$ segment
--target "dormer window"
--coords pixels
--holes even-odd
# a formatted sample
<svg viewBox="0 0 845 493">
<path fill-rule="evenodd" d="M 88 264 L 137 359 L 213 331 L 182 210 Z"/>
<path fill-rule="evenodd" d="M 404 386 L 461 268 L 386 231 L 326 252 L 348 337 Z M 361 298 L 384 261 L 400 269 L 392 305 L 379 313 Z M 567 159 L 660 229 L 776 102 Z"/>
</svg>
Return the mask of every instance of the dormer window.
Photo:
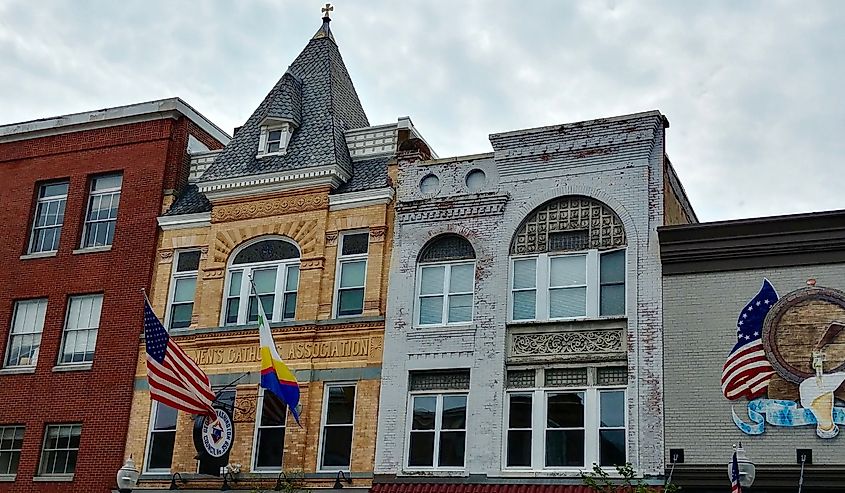
<svg viewBox="0 0 845 493">
<path fill-rule="evenodd" d="M 261 133 L 258 153 L 258 157 L 277 155 L 284 155 L 287 150 L 287 146 L 296 127 L 289 122 L 267 119 L 261 127 Z"/>
</svg>

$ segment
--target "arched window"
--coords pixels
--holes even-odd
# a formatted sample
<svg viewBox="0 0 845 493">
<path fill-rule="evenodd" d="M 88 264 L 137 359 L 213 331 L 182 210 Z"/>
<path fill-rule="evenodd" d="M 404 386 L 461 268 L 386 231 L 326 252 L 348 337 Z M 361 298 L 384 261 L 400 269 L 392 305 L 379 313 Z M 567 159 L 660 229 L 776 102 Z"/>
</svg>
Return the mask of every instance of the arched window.
<svg viewBox="0 0 845 493">
<path fill-rule="evenodd" d="M 626 239 L 624 227 L 617 214 L 605 204 L 591 198 L 579 196 L 569 196 L 553 200 L 536 209 L 524 219 L 512 239 L 510 248 L 511 262 L 510 317 L 511 321 L 558 320 L 625 315 L 625 251 Z"/>
<path fill-rule="evenodd" d="M 463 237 L 453 234 L 446 234 L 433 239 L 423 248 L 419 257 L 417 277 L 416 320 L 418 326 L 462 324 L 467 324 L 472 321 L 475 268 L 475 253 L 470 243 Z"/>
<path fill-rule="evenodd" d="M 268 238 L 248 243 L 233 254 L 227 273 L 225 293 L 223 321 L 224 325 L 240 325 L 257 322 L 258 318 L 257 300 L 250 283 L 251 278 L 263 306 L 264 312 L 271 321 L 291 320 L 295 317 L 295 313 L 299 274 L 300 253 L 297 247 L 290 241 L 279 238 Z"/>
</svg>

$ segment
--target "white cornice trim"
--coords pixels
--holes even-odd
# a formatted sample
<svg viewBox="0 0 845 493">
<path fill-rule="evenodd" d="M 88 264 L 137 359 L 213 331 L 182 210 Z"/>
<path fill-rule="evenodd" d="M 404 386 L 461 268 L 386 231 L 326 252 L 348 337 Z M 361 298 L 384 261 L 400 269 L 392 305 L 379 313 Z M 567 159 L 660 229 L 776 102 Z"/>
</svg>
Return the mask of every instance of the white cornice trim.
<svg viewBox="0 0 845 493">
<path fill-rule="evenodd" d="M 228 143 L 231 137 L 209 120 L 179 98 L 165 99 L 61 116 L 23 122 L 0 126 L 0 142 L 9 142 L 62 134 L 67 133 L 168 118 L 176 119 L 182 114 L 211 136 L 224 144 Z"/>
<path fill-rule="evenodd" d="M 206 195 L 210 201 L 259 194 L 284 190 L 299 189 L 320 186 L 329 186 L 333 189 L 348 181 L 352 176 L 338 164 L 332 164 L 285 172 L 247 176 L 203 182 L 198 184 L 199 190 Z"/>
<path fill-rule="evenodd" d="M 394 191 L 390 186 L 382 188 L 352 192 L 329 196 L 329 210 L 333 211 L 345 209 L 363 207 L 372 205 L 387 204 L 393 200 L 394 195 Z"/>
<path fill-rule="evenodd" d="M 211 226 L 211 212 L 202 212 L 200 213 L 186 214 L 170 216 L 161 216 L 157 218 L 159 227 L 163 230 L 168 230 L 192 228 Z"/>
</svg>

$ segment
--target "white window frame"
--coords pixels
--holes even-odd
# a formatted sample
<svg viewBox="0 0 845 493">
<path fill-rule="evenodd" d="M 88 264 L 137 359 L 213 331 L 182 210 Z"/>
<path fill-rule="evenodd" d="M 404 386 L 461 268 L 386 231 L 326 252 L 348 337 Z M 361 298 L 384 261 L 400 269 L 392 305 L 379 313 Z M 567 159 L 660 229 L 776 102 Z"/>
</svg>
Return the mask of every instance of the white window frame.
<svg viewBox="0 0 845 493">
<path fill-rule="evenodd" d="M 46 317 L 46 311 L 48 307 L 48 298 L 33 298 L 35 299 L 15 300 L 13 306 L 13 310 L 7 343 L 3 361 L 3 368 L 35 368 L 37 363 L 40 352 L 40 346 L 43 335 L 44 324 Z M 19 364 L 10 366 L 9 361 L 13 344 L 13 338 L 18 337 L 33 336 L 38 334 L 38 348 L 34 354 L 34 361 L 24 365 Z M 36 330 L 25 332 L 14 332 L 15 323 L 18 315 L 20 304 L 29 303 L 35 303 L 40 305 L 43 302 L 43 315 L 40 315 L 41 319 L 40 327 Z M 38 323 L 37 317 L 39 316 L 36 312 L 36 319 L 35 324 L 37 327 Z M 35 310 L 42 310 L 39 305 Z"/>
<path fill-rule="evenodd" d="M 11 472 L 8 468 L 6 471 L 0 470 L 0 478 L 15 478 L 20 464 L 20 455 L 23 448 L 14 448 L 15 436 L 18 429 L 25 431 L 25 425 L 19 424 L 4 424 L 0 426 L 0 454 L 9 454 L 9 459 L 8 467 L 10 468 L 12 463 L 11 458 L 16 452 L 18 455 L 18 462 L 15 471 Z M 10 448 L 2 448 L 4 434 L 11 429 L 12 439 L 12 443 Z"/>
<path fill-rule="evenodd" d="M 598 464 L 600 457 L 600 437 L 599 433 L 601 429 L 622 429 L 618 427 L 601 427 L 600 418 L 600 393 L 607 391 L 622 391 L 626 405 L 623 411 L 624 420 L 626 460 L 629 460 L 628 454 L 630 431 L 627 401 L 629 393 L 625 385 L 588 385 L 565 387 L 553 387 L 537 386 L 536 382 L 544 382 L 544 370 L 540 369 L 535 376 L 535 387 L 507 389 L 505 394 L 502 431 L 503 430 L 502 471 L 543 472 L 541 471 L 586 472 L 592 471 L 593 464 Z M 582 467 L 566 466 L 545 466 L 545 458 L 548 396 L 555 394 L 584 392 L 584 463 Z M 508 466 L 507 461 L 510 406 L 510 398 L 511 394 L 532 395 L 532 449 L 531 466 Z M 615 473 L 615 466 L 601 466 L 611 474 Z"/>
<path fill-rule="evenodd" d="M 286 294 L 297 293 L 297 305 L 299 301 L 298 290 L 301 274 L 301 270 L 297 275 L 297 291 L 290 291 L 286 289 L 287 276 L 291 267 L 299 269 L 301 262 L 301 257 L 255 263 L 231 264 L 237 254 L 245 248 L 262 241 L 271 240 L 281 240 L 289 243 L 301 253 L 299 247 L 289 239 L 277 236 L 263 236 L 244 244 L 230 255 L 230 260 L 226 269 L 221 311 L 219 320 L 220 326 L 238 326 L 252 324 L 257 322 L 248 322 L 248 313 L 249 299 L 252 294 L 252 288 L 250 284 L 250 277 L 253 271 L 267 269 L 275 267 L 277 269 L 274 290 L 274 299 L 273 314 L 270 321 L 275 322 L 295 320 L 295 318 L 283 318 L 284 300 Z M 241 272 L 241 283 L 239 293 L 239 306 L 237 323 L 233 324 L 226 324 L 227 311 L 232 273 L 237 271 Z"/>
<path fill-rule="evenodd" d="M 122 171 L 113 172 L 96 175 L 91 177 L 89 185 L 87 205 L 86 207 L 81 238 L 80 248 L 84 249 L 91 248 L 101 248 L 110 247 L 113 243 L 116 233 L 117 215 L 113 218 L 105 219 L 90 220 L 89 217 L 94 199 L 102 196 L 111 195 L 113 201 L 116 194 L 118 202 L 118 215 L 120 210 L 119 203 L 122 193 L 122 188 L 124 175 Z M 114 222 L 114 230 L 111 243 L 100 245 L 86 245 L 86 239 L 89 228 L 94 224 L 106 223 L 109 222 Z M 100 178 L 108 177 L 111 176 L 120 176 L 120 186 L 95 191 L 94 188 L 95 181 Z"/>
<path fill-rule="evenodd" d="M 162 468 L 150 468 L 149 465 L 150 456 L 152 452 L 153 437 L 153 433 L 163 433 L 166 431 L 160 430 L 155 430 L 154 427 L 159 408 L 162 404 L 156 401 L 151 401 L 151 405 L 150 416 L 146 438 L 146 442 L 142 472 L 145 473 L 159 474 L 163 473 L 170 474 L 173 462 L 173 457 L 171 457 L 171 467 L 166 469 Z M 173 408 L 177 414 L 177 427 L 178 425 L 178 415 L 179 411 Z M 176 432 L 167 430 L 167 433 Z M 176 449 L 174 445 L 174 455 Z"/>
<path fill-rule="evenodd" d="M 62 367 L 71 366 L 90 366 L 93 362 L 93 354 L 91 360 L 85 360 L 78 362 L 63 362 L 62 360 L 68 336 L 72 332 L 78 333 L 84 331 L 93 331 L 94 335 L 94 353 L 96 350 L 96 345 L 102 314 L 102 309 L 104 302 L 104 295 L 101 293 L 95 293 L 93 294 L 86 294 L 69 296 L 67 302 L 65 319 L 62 334 L 62 338 L 60 350 L 57 359 L 57 365 Z M 80 300 L 85 298 L 100 299 L 100 312 L 98 315 L 96 327 L 90 327 L 70 329 L 68 327 L 71 311 L 71 303 L 75 300 Z"/>
<path fill-rule="evenodd" d="M 352 381 L 348 382 L 333 382 L 324 384 L 318 447 L 317 466 L 317 472 L 333 472 L 342 471 L 348 473 L 350 471 L 354 456 L 355 448 L 355 425 L 358 406 L 360 401 L 357 382 Z M 328 426 L 351 426 L 352 430 L 352 439 L 350 447 L 350 463 L 348 467 L 326 466 L 323 465 L 323 455 L 325 428 Z M 353 418 L 351 424 L 336 425 L 327 425 L 328 402 L 330 389 L 336 387 L 353 387 L 355 390 L 355 394 L 353 406 Z"/>
<path fill-rule="evenodd" d="M 39 461 L 35 477 L 74 477 L 76 467 L 79 461 L 79 451 L 81 450 L 82 428 L 82 423 L 56 423 L 52 424 L 48 423 L 44 425 L 44 433 Z M 49 449 L 49 451 L 57 451 L 57 450 L 70 451 L 75 450 L 77 455 L 76 463 L 74 467 L 74 472 L 52 473 L 48 473 L 44 472 L 45 460 L 45 455 L 48 451 L 46 447 L 50 428 L 62 428 L 64 427 L 78 427 L 80 444 L 79 448 L 63 448 Z M 67 466 L 67 460 L 64 465 Z"/>
<path fill-rule="evenodd" d="M 200 249 L 186 249 L 176 251 L 171 264 L 171 273 L 170 284 L 168 292 L 168 299 L 165 317 L 165 327 L 167 331 L 171 330 L 172 314 L 176 291 L 177 280 L 194 277 L 196 281 L 195 285 L 194 294 L 191 304 L 195 306 L 196 300 L 196 290 L 198 282 L 199 264 L 202 259 L 200 258 L 196 270 L 178 272 L 178 267 L 179 257 L 183 254 L 187 253 L 200 252 Z M 178 304 L 187 304 L 187 302 L 181 302 Z"/>
<path fill-rule="evenodd" d="M 461 260 L 432 262 L 422 262 L 417 265 L 414 305 L 414 326 L 421 328 L 452 326 L 467 326 L 473 323 L 475 312 L 475 277 L 476 261 L 473 259 L 465 259 Z M 444 267 L 444 278 L 441 295 L 421 295 L 422 275 L 423 269 L 432 267 Z M 471 292 L 465 292 L 449 293 L 452 267 L 461 265 L 471 265 L 473 270 L 472 287 Z M 462 295 L 468 294 L 472 295 L 471 308 L 471 315 L 469 321 L 449 322 L 448 318 L 451 296 Z M 440 323 L 424 324 L 420 322 L 421 308 L 421 297 L 434 297 L 442 295 L 443 299 L 441 318 Z"/>
<path fill-rule="evenodd" d="M 285 443 L 282 444 L 282 461 L 278 468 L 270 468 L 257 466 L 256 462 L 258 458 L 258 440 L 260 429 L 272 429 L 285 428 L 285 442 L 287 442 L 288 435 L 287 432 L 287 420 L 289 413 L 289 409 L 285 404 L 285 415 L 284 424 L 280 426 L 260 426 L 263 413 L 263 408 L 266 392 L 263 387 L 259 387 L 259 393 L 257 398 L 258 404 L 256 410 L 256 417 L 255 421 L 252 445 L 252 451 L 250 461 L 250 470 L 254 472 L 263 472 L 278 473 L 282 471 L 284 466 Z"/>
<path fill-rule="evenodd" d="M 469 438 L 467 426 L 470 420 L 469 407 L 469 390 L 463 389 L 461 390 L 443 390 L 415 391 L 409 392 L 408 407 L 406 414 L 406 429 L 403 466 L 405 471 L 463 471 L 467 469 L 468 445 Z M 465 420 L 465 426 L 464 430 L 456 429 L 447 429 L 446 432 L 464 432 L 464 455 L 463 466 L 439 466 L 439 459 L 441 442 L 440 435 L 442 430 L 443 396 L 462 396 L 466 397 Z M 413 420 L 414 401 L 415 397 L 432 397 L 436 397 L 435 417 L 434 430 L 418 430 L 418 432 L 430 433 L 434 432 L 433 466 L 410 466 L 410 449 Z"/>
<path fill-rule="evenodd" d="M 366 298 L 367 273 L 369 264 L 368 260 L 369 252 L 369 230 L 345 231 L 339 235 L 337 250 L 335 272 L 334 298 L 332 316 L 334 318 L 338 318 L 359 317 L 363 315 Z M 342 267 L 344 263 L 350 263 L 359 262 L 364 260 L 364 281 L 362 286 L 353 288 L 343 288 L 344 290 L 353 289 L 363 289 L 362 306 L 360 314 L 350 315 L 339 315 Z M 367 252 L 362 254 L 342 255 L 343 243 L 346 237 L 353 235 L 366 233 L 368 235 Z"/>
<path fill-rule="evenodd" d="M 38 254 L 56 252 L 59 244 L 63 227 L 63 221 L 66 210 L 62 211 L 61 217 L 57 217 L 58 223 L 51 225 L 37 226 L 39 214 L 43 207 L 48 207 L 52 202 L 64 203 L 66 208 L 67 196 L 67 190 L 64 195 L 59 195 L 47 197 L 41 197 L 41 192 L 46 186 L 64 184 L 69 188 L 69 180 L 61 180 L 57 181 L 47 182 L 39 184 L 37 191 L 37 196 L 30 235 L 29 247 L 26 252 L 29 254 Z M 35 245 L 36 233 L 40 230 L 53 229 L 58 227 L 58 231 L 56 248 L 48 250 L 40 249 L 34 249 Z"/>
<path fill-rule="evenodd" d="M 546 253 L 531 255 L 513 255 L 509 257 L 508 288 L 508 322 L 515 323 L 561 321 L 607 318 L 622 318 L 627 316 L 628 307 L 627 298 L 629 287 L 627 272 L 628 262 L 627 249 L 602 250 L 593 249 L 574 252 Z M 566 317 L 550 317 L 550 291 L 555 288 L 550 287 L 550 279 L 551 259 L 567 256 L 586 256 L 586 303 L 584 316 Z M 600 297 L 601 293 L 600 274 L 600 263 L 602 254 L 608 254 L 617 251 L 625 251 L 625 309 L 623 314 L 600 316 Z M 535 317 L 530 319 L 513 319 L 514 290 L 514 265 L 517 260 L 536 260 L 535 301 Z M 530 290 L 522 288 L 518 291 Z"/>
<path fill-rule="evenodd" d="M 294 129 L 290 123 L 286 122 L 269 122 L 260 126 L 259 146 L 257 156 L 259 158 L 267 156 L 285 155 Z M 279 150 L 271 152 L 269 150 L 269 146 L 271 142 L 277 142 L 274 140 L 270 142 L 269 133 L 276 131 L 280 131 Z"/>
</svg>

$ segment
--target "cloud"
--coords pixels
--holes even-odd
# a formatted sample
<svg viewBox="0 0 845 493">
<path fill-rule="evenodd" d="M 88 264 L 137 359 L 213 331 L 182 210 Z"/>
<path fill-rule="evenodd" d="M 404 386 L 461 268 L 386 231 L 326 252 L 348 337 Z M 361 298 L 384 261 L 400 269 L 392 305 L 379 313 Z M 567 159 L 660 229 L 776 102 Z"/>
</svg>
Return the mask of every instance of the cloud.
<svg viewBox="0 0 845 493">
<path fill-rule="evenodd" d="M 845 71 L 845 38 L 838 32 L 845 19 L 845 5 L 835 1 L 804 3 L 766 1 L 730 2 L 619 1 L 541 2 L 416 0 L 403 2 L 337 2 L 332 28 L 372 124 L 385 123 L 408 114 L 441 156 L 489 151 L 488 133 L 657 109 L 668 115 L 667 149 L 702 220 L 711 220 L 839 208 L 845 208 L 845 174 L 838 170 L 845 148 L 845 100 L 838 95 Z M 278 1 L 204 2 L 129 1 L 125 2 L 48 0 L 33 8 L 30 1 L 0 2 L 0 124 L 173 96 L 180 96 L 225 129 L 241 125 L 319 26 L 320 2 Z"/>
</svg>

